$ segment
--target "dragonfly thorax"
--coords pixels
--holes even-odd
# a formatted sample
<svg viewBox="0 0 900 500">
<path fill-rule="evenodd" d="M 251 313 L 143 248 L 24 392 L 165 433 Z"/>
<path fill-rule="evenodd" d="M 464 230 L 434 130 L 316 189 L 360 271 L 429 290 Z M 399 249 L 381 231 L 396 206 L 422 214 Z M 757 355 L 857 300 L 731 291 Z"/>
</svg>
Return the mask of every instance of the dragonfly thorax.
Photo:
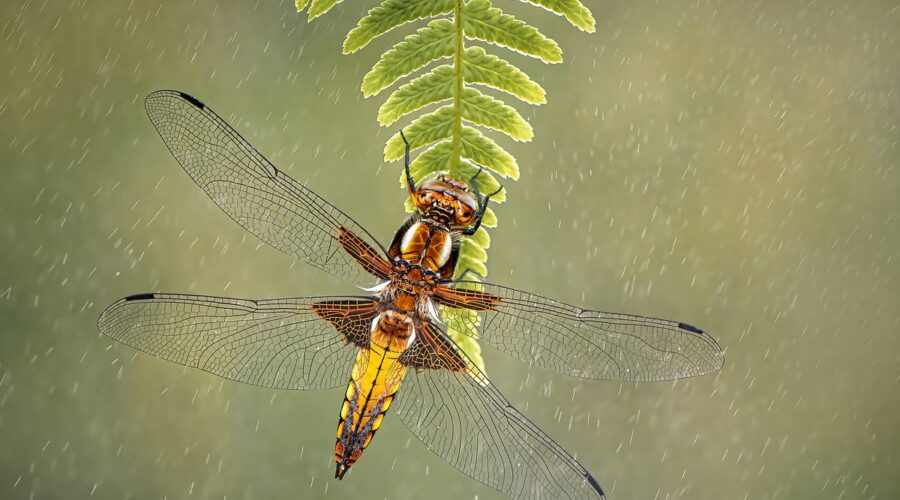
<svg viewBox="0 0 900 500">
<path fill-rule="evenodd" d="M 442 279 L 448 279 L 452 274 L 458 254 L 458 245 L 452 232 L 445 226 L 428 219 L 423 219 L 419 216 L 414 216 L 397 232 L 389 252 L 394 261 L 394 278 L 406 282 L 416 284 L 420 282 L 424 285 L 431 285 Z"/>
</svg>

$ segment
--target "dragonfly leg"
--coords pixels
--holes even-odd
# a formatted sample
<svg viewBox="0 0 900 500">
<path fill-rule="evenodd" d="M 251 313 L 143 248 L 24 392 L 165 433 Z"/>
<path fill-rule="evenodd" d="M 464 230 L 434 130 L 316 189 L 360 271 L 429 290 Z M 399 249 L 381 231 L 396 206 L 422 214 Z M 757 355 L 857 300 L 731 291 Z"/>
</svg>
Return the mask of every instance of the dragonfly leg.
<svg viewBox="0 0 900 500">
<path fill-rule="evenodd" d="M 479 166 L 478 170 L 469 180 L 469 184 L 472 191 L 475 195 L 476 199 L 480 206 L 481 202 L 481 195 L 478 187 L 475 182 L 477 178 L 483 170 L 483 166 Z"/>
<path fill-rule="evenodd" d="M 404 160 L 404 166 L 407 183 L 407 191 L 413 202 L 415 202 L 414 196 L 416 191 L 416 185 L 410 170 L 410 153 L 411 147 L 403 132 L 402 128 L 399 133 L 405 145 Z"/>
<path fill-rule="evenodd" d="M 486 196 L 482 199 L 479 197 L 478 201 L 479 205 L 478 211 L 475 218 L 475 223 L 470 227 L 462 231 L 462 234 L 469 236 L 473 235 L 477 231 L 481 224 L 490 199 L 504 189 L 502 184 L 496 191 Z"/>
</svg>

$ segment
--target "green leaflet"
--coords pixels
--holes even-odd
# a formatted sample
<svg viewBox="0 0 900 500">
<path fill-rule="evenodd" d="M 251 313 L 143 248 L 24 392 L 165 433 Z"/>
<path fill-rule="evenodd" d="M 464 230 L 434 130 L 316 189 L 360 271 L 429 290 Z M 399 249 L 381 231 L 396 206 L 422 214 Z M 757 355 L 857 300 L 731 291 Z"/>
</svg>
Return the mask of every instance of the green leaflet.
<svg viewBox="0 0 900 500">
<path fill-rule="evenodd" d="M 550 11 L 563 16 L 574 26 L 580 30 L 592 33 L 595 31 L 595 21 L 589 9 L 582 4 L 579 0 L 522 0 L 525 2 L 542 7 Z"/>
<path fill-rule="evenodd" d="M 344 0 L 313 0 L 308 13 L 308 20 L 311 21 L 317 17 L 327 12 L 337 4 Z M 301 1 L 305 4 L 307 0 L 298 0 L 297 2 L 298 12 L 300 9 L 300 5 Z"/>
<path fill-rule="evenodd" d="M 488 96 L 473 88 L 464 89 L 462 104 L 463 108 L 463 118 L 475 124 L 484 126 L 505 133 L 515 140 L 522 141 L 530 141 L 533 137 L 533 129 L 515 109 L 492 97 Z"/>
<path fill-rule="evenodd" d="M 405 115 L 432 104 L 453 98 L 453 67 L 448 65 L 441 65 L 395 90 L 381 106 L 378 113 L 378 120 L 381 125 L 386 126 L 392 124 Z"/>
<path fill-rule="evenodd" d="M 533 104 L 541 104 L 546 103 L 545 90 L 529 78 L 524 72 L 495 56 L 487 54 L 482 47 L 472 47 L 465 50 L 463 61 L 463 77 L 465 82 L 483 84 L 511 94 L 526 102 Z"/>
<path fill-rule="evenodd" d="M 467 38 L 480 40 L 502 46 L 518 52 L 538 58 L 547 63 L 558 63 L 562 61 L 562 53 L 557 43 L 541 34 L 537 29 L 514 17 L 504 13 L 499 9 L 493 8 L 489 0 L 471 0 L 466 4 L 464 30 Z"/>
<path fill-rule="evenodd" d="M 476 243 L 472 242 L 468 239 L 464 239 L 461 244 L 464 249 L 464 253 L 472 258 L 482 262 L 486 262 L 487 258 L 487 252 L 485 247 L 480 246 Z"/>
<path fill-rule="evenodd" d="M 462 147 L 462 156 L 497 173 L 502 176 L 518 180 L 519 174 L 518 164 L 514 158 L 492 140 L 473 127 L 463 126 L 461 135 Z"/>
<path fill-rule="evenodd" d="M 477 86 L 487 87 L 513 96 L 528 104 L 539 105 L 546 102 L 545 90 L 521 70 L 504 59 L 488 53 L 485 49 L 500 46 L 550 64 L 562 62 L 562 52 L 557 43 L 544 35 L 535 27 L 494 7 L 490 0 L 382 0 L 379 5 L 371 9 L 345 37 L 343 53 L 353 53 L 367 46 L 374 39 L 398 27 L 424 19 L 432 19 L 427 25 L 397 43 L 383 54 L 363 79 L 361 90 L 365 97 L 376 95 L 409 75 L 442 59 L 451 58 L 452 64 L 439 64 L 393 90 L 379 108 L 377 118 L 382 126 L 392 126 L 409 115 L 419 112 L 403 129 L 413 149 L 423 149 L 409 167 L 417 182 L 432 174 L 443 173 L 458 180 L 465 181 L 484 195 L 496 192 L 501 186 L 496 176 L 518 179 L 519 169 L 516 159 L 478 128 L 500 132 L 517 141 L 531 141 L 534 134 L 531 126 L 516 109 L 499 98 L 483 93 Z M 496 227 L 497 219 L 492 207 L 487 207 L 479 231 L 462 240 L 455 277 L 478 281 L 488 273 L 486 263 L 491 240 L 487 228 Z M 476 312 L 442 307 L 440 313 L 450 335 L 479 369 L 485 370 L 480 346 L 477 341 L 480 318 Z M 596 23 L 591 13 L 580 0 L 520 0 L 559 15 L 580 30 L 594 32 Z M 298 12 L 308 7 L 310 21 L 328 11 L 343 0 L 295 0 Z M 403 159 L 404 145 L 398 130 L 385 143 L 384 155 L 386 162 Z M 507 195 L 503 189 L 493 196 L 492 202 L 503 202 Z M 408 198 L 404 204 L 409 212 L 415 210 Z M 406 177 L 401 169 L 400 184 L 405 187 Z M 472 41 L 483 43 L 486 47 L 466 45 Z"/>
<path fill-rule="evenodd" d="M 428 105 L 448 100 L 453 98 L 453 68 L 448 65 L 442 65 L 404 85 L 393 92 L 379 110 L 378 119 L 382 125 L 391 125 L 403 116 Z M 530 141 L 533 137 L 533 129 L 515 109 L 492 97 L 485 95 L 473 88 L 465 88 L 463 96 L 463 118 L 471 122 L 502 132 L 519 141 Z M 385 160 L 392 161 L 399 159 L 402 152 L 399 144 L 390 145 L 386 148 Z M 408 133 L 408 137 L 413 137 L 413 133 Z M 387 154 L 390 149 L 393 153 Z"/>
<path fill-rule="evenodd" d="M 449 170 L 451 157 L 453 150 L 451 140 L 444 140 L 432 146 L 413 160 L 410 169 L 415 179 L 420 179 L 430 173 Z"/>
<path fill-rule="evenodd" d="M 452 132 L 454 109 L 451 105 L 443 106 L 432 112 L 422 115 L 404 129 L 404 133 L 407 137 L 412 148 L 416 148 L 427 145 L 442 139 L 449 138 Z M 403 157 L 405 146 L 398 131 L 386 144 L 384 153 L 386 161 L 394 161 Z"/>
<path fill-rule="evenodd" d="M 478 246 L 484 249 L 490 248 L 491 243 L 491 239 L 489 234 L 484 228 L 480 228 L 475 234 L 464 240 L 464 243 Z"/>
<path fill-rule="evenodd" d="M 516 110 L 496 99 L 471 88 L 465 88 L 462 103 L 462 118 L 473 123 L 507 133 L 511 138 L 522 141 L 529 141 L 533 136 L 532 128 Z M 404 129 L 412 150 L 450 136 L 454 122 L 455 110 L 451 105 L 443 106 L 432 112 L 422 115 Z M 401 159 L 404 153 L 404 143 L 398 132 L 388 140 L 384 152 L 385 161 L 395 161 Z"/>
<path fill-rule="evenodd" d="M 485 261 L 481 260 L 470 254 L 463 254 L 461 251 L 457 264 L 458 272 L 463 273 L 469 272 L 470 273 L 475 273 L 480 276 L 484 276 L 487 275 L 487 269 Z"/>
<path fill-rule="evenodd" d="M 408 36 L 401 42 L 383 54 L 381 58 L 365 76 L 361 88 L 363 94 L 367 97 L 376 94 L 402 77 L 422 67 L 435 60 L 447 57 L 452 57 L 454 52 L 454 38 L 453 23 L 447 20 L 437 20 L 429 23 L 427 27 L 419 30 L 415 34 Z"/>
<path fill-rule="evenodd" d="M 495 213 L 492 208 L 488 207 L 485 212 L 482 223 L 483 227 L 493 228 L 497 226 L 498 220 Z"/>
<path fill-rule="evenodd" d="M 428 18 L 451 12 L 454 8 L 455 0 L 385 0 L 381 5 L 370 10 L 367 15 L 360 20 L 356 28 L 350 31 L 344 41 L 343 52 L 347 54 L 354 52 L 364 47 L 373 39 L 401 25 L 420 19 Z"/>
<path fill-rule="evenodd" d="M 463 126 L 461 136 L 461 156 L 504 177 L 518 179 L 519 169 L 515 159 L 492 140 L 473 127 Z M 413 124 L 423 133 L 420 138 L 413 139 L 413 126 L 410 127 L 407 136 L 412 147 L 418 147 L 449 136 L 452 123 L 442 122 L 444 118 L 453 116 L 451 106 L 444 106 L 436 112 L 421 117 Z M 422 153 L 411 163 L 412 173 L 446 171 L 450 170 L 452 150 L 452 142 L 444 140 Z M 385 159 L 398 159 L 402 157 L 403 144 L 398 132 L 389 140 L 385 149 Z M 466 180 L 461 172 L 449 172 L 455 177 Z M 429 166 L 423 171 L 423 164 Z M 481 175 L 488 174 L 484 171 Z"/>
</svg>

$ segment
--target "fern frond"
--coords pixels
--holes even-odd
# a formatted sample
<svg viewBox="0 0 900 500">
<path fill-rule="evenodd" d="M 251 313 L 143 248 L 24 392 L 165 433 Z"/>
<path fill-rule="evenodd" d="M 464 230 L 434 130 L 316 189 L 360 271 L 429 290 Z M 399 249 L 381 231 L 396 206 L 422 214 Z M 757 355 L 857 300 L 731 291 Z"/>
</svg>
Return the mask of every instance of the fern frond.
<svg viewBox="0 0 900 500">
<path fill-rule="evenodd" d="M 361 19 L 356 27 L 347 34 L 343 46 L 343 52 L 347 54 L 355 52 L 364 47 L 375 38 L 395 28 L 416 20 L 434 17 L 438 15 L 450 13 L 453 9 L 455 4 L 455 0 L 386 0 L 381 5 L 370 10 L 366 16 Z"/>
<path fill-rule="evenodd" d="M 589 9 L 582 4 L 579 0 L 521 0 L 523 1 L 544 8 L 549 11 L 563 16 L 575 27 L 583 31 L 591 33 L 595 32 L 595 21 Z"/>
<path fill-rule="evenodd" d="M 504 13 L 499 8 L 494 8 L 489 0 L 471 0 L 465 5 L 464 30 L 466 38 L 475 39 L 502 46 L 515 51 L 538 58 L 547 63 L 557 63 L 562 62 L 562 55 L 561 50 L 557 43 L 541 34 L 537 29 L 514 17 Z"/>
<path fill-rule="evenodd" d="M 455 46 L 453 24 L 450 20 L 441 19 L 430 22 L 427 27 L 420 29 L 414 34 L 408 36 L 401 42 L 383 54 L 380 59 L 370 71 L 364 77 L 361 89 L 365 97 L 376 94 L 399 79 L 436 60 L 453 56 Z"/>
<path fill-rule="evenodd" d="M 453 67 L 448 65 L 441 65 L 395 90 L 380 107 L 378 113 L 378 121 L 383 126 L 391 125 L 402 117 L 426 106 L 453 98 Z"/>
<path fill-rule="evenodd" d="M 473 123 L 487 127 L 505 133 L 515 140 L 522 141 L 530 141 L 533 137 L 533 129 L 515 109 L 492 97 L 488 96 L 473 88 L 466 88 L 463 93 L 462 106 L 463 118 Z"/>
<path fill-rule="evenodd" d="M 533 104 L 543 104 L 547 101 L 544 89 L 534 82 L 523 72 L 500 58 L 486 53 L 482 47 L 472 47 L 466 49 L 463 62 L 463 77 L 465 82 L 469 83 L 482 84 L 513 95 L 526 102 Z"/>
<path fill-rule="evenodd" d="M 452 65 L 439 65 L 395 89 L 378 109 L 378 121 L 384 126 L 392 125 L 404 117 L 435 104 L 443 104 L 417 117 L 403 129 L 413 149 L 425 148 L 409 166 L 414 178 L 419 179 L 440 172 L 461 181 L 467 181 L 482 194 L 495 193 L 492 202 L 503 202 L 506 195 L 495 175 L 517 180 L 520 170 L 515 159 L 492 139 L 484 135 L 476 126 L 500 132 L 517 141 L 530 141 L 533 137 L 532 127 L 515 108 L 474 88 L 480 85 L 512 95 L 526 103 L 538 105 L 547 102 L 544 89 L 518 68 L 480 47 L 466 47 L 466 40 L 477 40 L 536 58 L 546 63 L 561 63 L 562 55 L 559 45 L 534 27 L 492 5 L 491 0 L 382 0 L 380 5 L 370 10 L 346 36 L 343 46 L 344 53 L 357 52 L 378 37 L 396 28 L 420 19 L 429 19 L 450 14 L 450 18 L 435 19 L 385 52 L 363 79 L 361 91 L 367 97 L 377 94 L 401 79 L 441 59 L 452 58 Z M 458 278 L 466 272 L 467 279 L 476 281 L 487 274 L 487 250 L 492 242 L 486 228 L 496 227 L 497 219 L 493 209 L 488 206 L 478 231 L 461 241 L 460 254 L 454 276 Z M 440 313 L 452 338 L 481 370 L 485 369 L 477 339 L 480 316 L 474 311 L 442 307 Z M 562 16 L 578 29 L 593 32 L 596 20 L 580 0 L 521 0 Z M 324 13 L 343 0 L 295 0 L 298 12 L 308 7 L 310 20 Z M 388 139 L 384 149 L 385 161 L 394 161 L 403 157 L 404 144 L 398 132 Z M 404 203 L 408 211 L 415 211 L 409 199 Z M 405 185 L 407 176 L 401 171 L 400 184 Z"/>
</svg>

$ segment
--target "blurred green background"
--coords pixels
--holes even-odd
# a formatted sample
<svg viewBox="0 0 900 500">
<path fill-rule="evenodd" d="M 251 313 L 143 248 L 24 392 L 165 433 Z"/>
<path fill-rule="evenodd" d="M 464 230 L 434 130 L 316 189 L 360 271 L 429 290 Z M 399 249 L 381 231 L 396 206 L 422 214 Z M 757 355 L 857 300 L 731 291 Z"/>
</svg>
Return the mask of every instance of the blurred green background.
<svg viewBox="0 0 900 500">
<path fill-rule="evenodd" d="M 498 0 L 497 4 L 538 25 L 563 46 L 566 62 L 553 68 L 508 55 L 548 89 L 549 103 L 541 108 L 518 107 L 535 127 L 536 141 L 520 145 L 494 136 L 520 160 L 522 179 L 508 184 L 509 202 L 497 208 L 501 226 L 492 233 L 491 280 L 592 307 L 675 318 L 703 326 L 728 350 L 721 374 L 677 383 L 633 384 L 582 381 L 545 373 L 486 349 L 488 372 L 506 395 L 588 467 L 615 499 L 897 498 L 900 494 L 900 285 L 897 259 L 900 242 L 900 123 L 900 10 L 896 1 L 588 1 L 599 23 L 596 35 L 578 33 L 559 18 L 518 2 Z M 260 244 L 218 211 L 172 159 L 143 113 L 142 98 L 151 90 L 174 87 L 195 94 L 235 124 L 264 154 L 387 241 L 404 216 L 397 166 L 380 160 L 389 133 L 374 122 L 379 99 L 363 99 L 357 89 L 363 75 L 398 32 L 353 56 L 340 55 L 342 37 L 374 2 L 346 2 L 312 25 L 294 11 L 293 2 L 75 2 L 3 2 L 0 8 L 0 166 L 0 498 L 499 498 L 497 494 L 441 463 L 389 415 L 377 438 L 344 482 L 333 480 L 332 450 L 341 390 L 322 393 L 276 392 L 232 383 L 142 355 L 99 336 L 95 321 L 102 308 L 123 295 L 143 291 L 177 291 L 259 298 L 351 292 L 352 288 Z"/>
</svg>

